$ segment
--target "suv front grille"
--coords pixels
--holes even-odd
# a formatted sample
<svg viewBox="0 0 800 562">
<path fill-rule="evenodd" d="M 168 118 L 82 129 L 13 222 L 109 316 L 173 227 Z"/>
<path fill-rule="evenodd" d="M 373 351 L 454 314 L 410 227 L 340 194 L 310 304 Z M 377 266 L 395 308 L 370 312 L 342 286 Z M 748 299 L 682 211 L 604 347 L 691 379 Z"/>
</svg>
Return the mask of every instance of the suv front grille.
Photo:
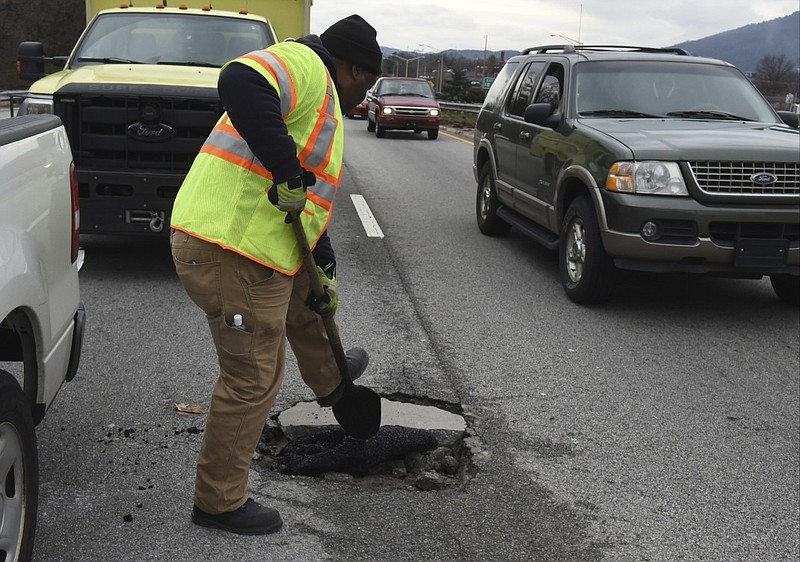
<svg viewBox="0 0 800 562">
<path fill-rule="evenodd" d="M 411 107 L 395 106 L 393 107 L 395 115 L 406 116 L 423 117 L 428 115 L 429 109 L 420 107 Z"/>
<path fill-rule="evenodd" d="M 707 194 L 716 195 L 744 195 L 795 196 L 800 195 L 800 173 L 797 162 L 788 163 L 776 162 L 735 162 L 713 161 L 696 161 L 688 163 L 700 189 Z M 768 186 L 755 183 L 752 178 L 759 174 L 770 174 L 778 179 Z"/>
<path fill-rule="evenodd" d="M 80 168 L 90 168 L 107 170 L 128 169 L 153 170 L 185 173 L 221 114 L 222 108 L 218 100 L 186 97 L 127 96 L 123 95 L 70 94 L 55 96 L 55 112 L 63 121 L 70 140 L 76 165 Z M 132 138 L 128 133 L 128 127 L 142 121 L 143 104 L 147 104 L 149 112 L 156 108 L 157 122 L 171 127 L 172 135 L 164 141 L 148 142 Z"/>
</svg>

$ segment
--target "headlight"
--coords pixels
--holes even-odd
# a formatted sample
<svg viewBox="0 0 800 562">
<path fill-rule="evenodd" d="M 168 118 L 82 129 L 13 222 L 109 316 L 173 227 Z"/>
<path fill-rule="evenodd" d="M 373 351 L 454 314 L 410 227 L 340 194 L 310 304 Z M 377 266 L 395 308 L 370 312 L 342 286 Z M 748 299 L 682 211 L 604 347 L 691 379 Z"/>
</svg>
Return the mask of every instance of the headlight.
<svg viewBox="0 0 800 562">
<path fill-rule="evenodd" d="M 383 114 L 388 115 L 392 114 L 393 113 L 393 109 L 390 107 L 383 107 L 382 112 Z"/>
<path fill-rule="evenodd" d="M 433 117 L 435 117 L 439 116 L 439 110 L 437 109 L 430 109 L 429 111 L 429 115 Z"/>
<path fill-rule="evenodd" d="M 688 192 L 677 162 L 646 161 L 638 162 L 617 162 L 612 165 L 606 182 L 606 190 L 628 193 L 688 196 Z"/>
<path fill-rule="evenodd" d="M 44 96 L 28 95 L 20 104 L 18 115 L 35 114 L 53 114 L 53 101 L 52 96 Z"/>
</svg>

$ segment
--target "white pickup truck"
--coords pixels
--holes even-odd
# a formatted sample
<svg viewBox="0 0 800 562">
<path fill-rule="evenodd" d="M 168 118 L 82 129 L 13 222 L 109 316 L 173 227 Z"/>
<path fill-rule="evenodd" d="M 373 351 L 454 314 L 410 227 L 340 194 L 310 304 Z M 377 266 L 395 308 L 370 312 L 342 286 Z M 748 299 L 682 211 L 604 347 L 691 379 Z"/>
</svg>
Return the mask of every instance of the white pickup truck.
<svg viewBox="0 0 800 562">
<path fill-rule="evenodd" d="M 51 115 L 33 115 L 0 120 L 0 561 L 22 561 L 31 560 L 37 515 L 38 491 L 38 454 L 35 429 L 64 382 L 74 379 L 79 363 L 86 313 L 80 299 L 78 274 L 83 258 L 79 245 L 78 187 L 68 138 L 59 118 Z"/>
</svg>

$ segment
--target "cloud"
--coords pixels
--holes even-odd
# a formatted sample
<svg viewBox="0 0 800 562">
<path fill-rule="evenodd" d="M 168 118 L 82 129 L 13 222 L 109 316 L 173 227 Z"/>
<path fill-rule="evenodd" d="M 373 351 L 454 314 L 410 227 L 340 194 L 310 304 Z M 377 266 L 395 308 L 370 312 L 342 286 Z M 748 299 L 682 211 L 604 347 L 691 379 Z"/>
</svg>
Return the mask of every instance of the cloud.
<svg viewBox="0 0 800 562">
<path fill-rule="evenodd" d="M 697 39 L 750 24 L 788 15 L 798 10 L 797 0 L 678 0 L 654 2 L 632 2 L 628 0 L 585 1 L 571 0 L 496 0 L 490 3 L 483 0 L 406 0 L 390 3 L 361 0 L 315 0 L 312 10 L 311 33 L 320 33 L 334 22 L 353 13 L 359 13 L 378 30 L 379 44 L 409 50 L 430 50 L 419 45 L 429 45 L 436 49 L 483 49 L 485 44 L 489 50 L 519 50 L 534 45 L 563 41 L 550 35 L 561 34 L 584 43 L 665 46 Z"/>
</svg>

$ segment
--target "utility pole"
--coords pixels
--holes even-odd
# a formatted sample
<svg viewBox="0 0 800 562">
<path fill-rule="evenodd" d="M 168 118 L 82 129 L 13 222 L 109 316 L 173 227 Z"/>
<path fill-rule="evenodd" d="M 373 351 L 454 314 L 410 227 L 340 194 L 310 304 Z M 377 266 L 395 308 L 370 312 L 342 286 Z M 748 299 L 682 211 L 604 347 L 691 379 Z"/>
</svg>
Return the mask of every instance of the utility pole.
<svg viewBox="0 0 800 562">
<path fill-rule="evenodd" d="M 487 53 L 488 39 L 488 35 L 484 35 L 485 42 L 484 45 L 483 66 L 483 77 L 487 77 Z"/>
</svg>

